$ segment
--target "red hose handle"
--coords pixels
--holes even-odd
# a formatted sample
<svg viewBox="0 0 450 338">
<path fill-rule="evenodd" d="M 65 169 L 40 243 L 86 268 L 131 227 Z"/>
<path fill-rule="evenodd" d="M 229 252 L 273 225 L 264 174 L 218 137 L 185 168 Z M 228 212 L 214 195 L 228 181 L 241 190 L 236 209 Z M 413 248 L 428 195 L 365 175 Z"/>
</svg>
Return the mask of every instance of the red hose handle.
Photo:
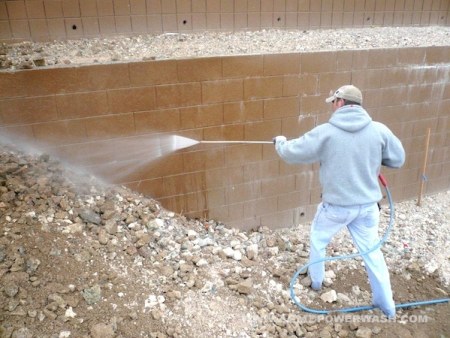
<svg viewBox="0 0 450 338">
<path fill-rule="evenodd" d="M 388 184 L 386 178 L 380 173 L 378 177 L 381 183 L 384 187 L 387 187 Z"/>
</svg>

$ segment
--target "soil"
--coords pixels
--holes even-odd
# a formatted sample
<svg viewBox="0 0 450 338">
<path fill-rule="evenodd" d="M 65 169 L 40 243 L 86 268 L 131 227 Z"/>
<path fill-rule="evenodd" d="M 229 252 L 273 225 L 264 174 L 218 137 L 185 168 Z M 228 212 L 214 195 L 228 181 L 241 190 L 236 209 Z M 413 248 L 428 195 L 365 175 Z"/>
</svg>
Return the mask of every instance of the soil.
<svg viewBox="0 0 450 338">
<path fill-rule="evenodd" d="M 450 303 L 398 309 L 396 320 L 388 321 L 378 309 L 348 314 L 334 312 L 324 315 L 305 312 L 295 305 L 289 295 L 290 280 L 299 267 L 307 263 L 308 225 L 300 225 L 294 228 L 273 230 L 262 228 L 252 232 L 243 232 L 214 220 L 187 219 L 161 207 L 156 201 L 120 187 L 102 185 L 93 178 L 69 171 L 46 154 L 29 155 L 5 146 L 0 153 L 0 281 L 0 337 L 301 337 L 450 337 Z M 370 304 L 370 290 L 361 259 L 327 264 L 327 273 L 332 272 L 326 286 L 319 293 L 310 289 L 304 275 L 300 275 L 296 288 L 296 296 L 314 309 L 333 309 Z M 439 268 L 430 273 L 423 262 L 412 251 L 399 254 L 385 253 L 390 270 L 396 304 L 420 300 L 448 298 L 450 290 Z M 443 206 L 447 214 L 438 213 L 447 223 L 435 226 L 435 230 L 448 228 L 448 210 L 449 192 L 425 198 L 423 213 L 427 215 Z M 349 301 L 324 302 L 321 297 L 332 290 Z M 349 243 L 338 249 L 336 243 L 330 247 L 330 255 L 353 249 Z M 396 205 L 398 211 L 408 214 L 408 201 Z M 395 247 L 398 243 L 390 242 L 388 246 Z"/>
</svg>

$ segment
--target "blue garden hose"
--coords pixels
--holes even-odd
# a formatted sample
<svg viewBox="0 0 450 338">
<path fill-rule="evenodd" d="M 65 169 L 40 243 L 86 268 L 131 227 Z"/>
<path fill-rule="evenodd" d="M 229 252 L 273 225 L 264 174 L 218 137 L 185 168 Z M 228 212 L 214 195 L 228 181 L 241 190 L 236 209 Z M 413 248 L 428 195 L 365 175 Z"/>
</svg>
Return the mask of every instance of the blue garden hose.
<svg viewBox="0 0 450 338">
<path fill-rule="evenodd" d="M 394 206 L 391 194 L 384 177 L 380 174 L 379 178 L 386 191 L 390 209 L 390 219 L 389 224 L 381 240 L 373 247 L 365 252 L 333 257 L 326 257 L 322 259 L 311 262 L 299 268 L 293 276 L 290 283 L 290 296 L 294 303 L 301 309 L 310 313 L 326 315 L 327 314 L 336 312 L 345 313 L 350 313 L 355 312 L 375 309 L 376 307 L 372 305 L 359 306 L 355 307 L 350 307 L 332 310 L 324 310 L 309 308 L 304 305 L 297 300 L 294 290 L 294 286 L 300 274 L 306 271 L 309 266 L 321 262 L 352 258 L 365 255 L 381 247 L 386 240 L 393 226 L 394 220 Z M 440 298 L 442 299 L 437 299 L 396 304 L 395 308 L 405 308 L 450 302 L 450 298 Z"/>
</svg>

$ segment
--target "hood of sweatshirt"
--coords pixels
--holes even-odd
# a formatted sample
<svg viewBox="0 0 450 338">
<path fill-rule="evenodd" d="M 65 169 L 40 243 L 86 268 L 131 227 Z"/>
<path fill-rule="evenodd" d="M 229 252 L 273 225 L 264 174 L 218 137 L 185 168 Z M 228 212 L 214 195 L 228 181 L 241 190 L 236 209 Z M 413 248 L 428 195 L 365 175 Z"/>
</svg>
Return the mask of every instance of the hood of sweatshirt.
<svg viewBox="0 0 450 338">
<path fill-rule="evenodd" d="M 360 106 L 356 105 L 347 105 L 349 106 L 344 106 L 336 110 L 332 115 L 329 121 L 331 124 L 345 131 L 350 132 L 356 132 L 362 129 L 368 125 L 372 120 L 372 119 L 366 111 L 365 109 Z"/>
</svg>

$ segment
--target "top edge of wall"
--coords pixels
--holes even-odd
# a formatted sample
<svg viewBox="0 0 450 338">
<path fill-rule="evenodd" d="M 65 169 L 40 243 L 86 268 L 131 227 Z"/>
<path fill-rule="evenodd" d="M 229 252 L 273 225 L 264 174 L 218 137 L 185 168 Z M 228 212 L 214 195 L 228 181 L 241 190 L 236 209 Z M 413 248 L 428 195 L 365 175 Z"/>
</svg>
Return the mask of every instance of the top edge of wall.
<svg viewBox="0 0 450 338">
<path fill-rule="evenodd" d="M 57 70 L 66 70 L 82 68 L 107 68 L 116 66 L 119 67 L 128 67 L 129 64 L 179 62 L 187 60 L 193 60 L 224 59 L 261 57 L 279 55 L 280 57 L 292 55 L 307 55 L 316 54 L 320 55 L 327 54 L 338 54 L 351 53 L 359 58 L 366 53 L 367 55 L 383 51 L 396 53 L 398 51 L 402 51 L 397 56 L 394 63 L 399 64 L 429 65 L 438 64 L 449 64 L 448 55 L 450 51 L 450 45 L 436 46 L 432 45 L 428 46 L 383 47 L 376 47 L 368 49 L 345 49 L 335 50 L 331 49 L 325 50 L 297 51 L 290 51 L 273 53 L 265 52 L 250 54 L 222 55 L 193 56 L 153 59 L 132 59 L 115 61 L 101 62 L 79 63 L 75 62 L 67 64 L 62 63 L 54 65 L 50 65 L 38 66 L 34 65 L 29 68 L 10 68 L 0 69 L 0 74 L 6 74 L 10 73 Z"/>
</svg>

